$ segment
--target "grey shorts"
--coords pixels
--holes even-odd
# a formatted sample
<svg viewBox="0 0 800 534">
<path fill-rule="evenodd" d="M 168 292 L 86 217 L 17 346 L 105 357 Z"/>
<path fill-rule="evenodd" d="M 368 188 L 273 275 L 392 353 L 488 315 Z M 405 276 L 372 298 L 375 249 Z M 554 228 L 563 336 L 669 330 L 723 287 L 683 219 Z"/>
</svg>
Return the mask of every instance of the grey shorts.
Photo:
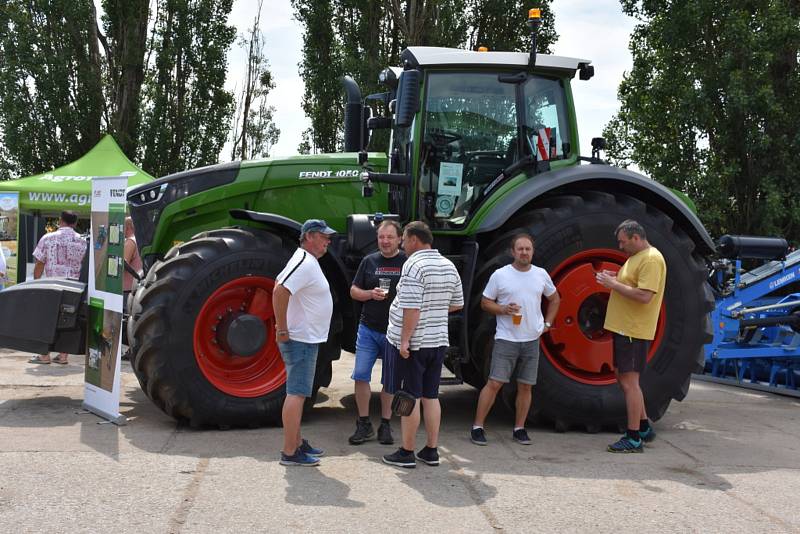
<svg viewBox="0 0 800 534">
<path fill-rule="evenodd" d="M 523 383 L 533 385 L 537 383 L 539 355 L 539 341 L 515 342 L 495 338 L 489 378 L 496 381 L 506 383 L 510 381 L 516 367 L 517 370 L 516 381 Z"/>
</svg>

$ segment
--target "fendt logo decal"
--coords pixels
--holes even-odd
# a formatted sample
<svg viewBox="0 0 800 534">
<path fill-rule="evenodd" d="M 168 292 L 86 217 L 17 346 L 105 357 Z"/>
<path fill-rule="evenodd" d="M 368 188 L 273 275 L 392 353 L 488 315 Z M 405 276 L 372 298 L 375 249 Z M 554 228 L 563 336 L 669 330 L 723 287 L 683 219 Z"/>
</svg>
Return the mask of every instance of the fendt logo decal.
<svg viewBox="0 0 800 534">
<path fill-rule="evenodd" d="M 302 180 L 303 179 L 339 178 L 346 178 L 359 177 L 361 172 L 359 169 L 348 169 L 342 170 L 335 171 L 331 170 L 311 171 L 300 171 L 298 178 Z"/>
</svg>

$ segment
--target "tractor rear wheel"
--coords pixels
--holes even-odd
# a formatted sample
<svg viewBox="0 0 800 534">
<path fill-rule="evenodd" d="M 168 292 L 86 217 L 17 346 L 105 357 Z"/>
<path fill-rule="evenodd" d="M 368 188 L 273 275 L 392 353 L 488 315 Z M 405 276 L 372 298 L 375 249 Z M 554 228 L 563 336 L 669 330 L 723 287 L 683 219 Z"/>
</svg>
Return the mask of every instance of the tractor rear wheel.
<svg viewBox="0 0 800 534">
<path fill-rule="evenodd" d="M 510 237 L 519 232 L 529 232 L 535 239 L 534 263 L 549 272 L 561 296 L 561 305 L 552 330 L 541 338 L 538 382 L 535 387 L 531 418 L 541 416 L 554 422 L 558 428 L 612 426 L 625 421 L 626 415 L 624 399 L 614 377 L 610 334 L 602 328 L 609 292 L 594 281 L 594 273 L 601 269 L 618 270 L 627 258 L 619 252 L 614 230 L 624 219 L 635 219 L 644 226 L 650 243 L 664 255 L 667 265 L 666 289 L 655 340 L 651 343 L 647 368 L 640 378 L 649 417 L 655 421 L 663 415 L 672 399 L 683 400 L 688 390 L 691 373 L 703 369 L 703 344 L 711 340 L 710 315 L 714 302 L 703 258 L 694 251 L 694 242 L 666 214 L 628 195 L 590 191 L 546 197 L 517 215 L 485 245 L 474 286 L 472 317 L 478 318 L 472 326 L 472 372 L 464 376 L 480 376 L 477 386 L 487 377 L 495 326 L 495 318 L 479 311 L 480 294 L 493 271 L 512 260 L 509 254 Z M 513 406 L 513 397 L 507 390 L 503 398 Z"/>
<path fill-rule="evenodd" d="M 296 245 L 273 234 L 242 229 L 223 229 L 199 234 L 189 241 L 170 250 L 163 261 L 153 266 L 137 288 L 131 302 L 129 334 L 132 344 L 132 367 L 145 393 L 161 409 L 178 420 L 186 420 L 193 426 L 258 426 L 279 423 L 285 391 L 285 370 L 275 338 L 272 292 L 277 274 L 282 270 Z M 316 381 L 329 379 L 330 357 L 327 362 L 319 361 Z M 325 359 L 321 351 L 319 360 Z"/>
</svg>

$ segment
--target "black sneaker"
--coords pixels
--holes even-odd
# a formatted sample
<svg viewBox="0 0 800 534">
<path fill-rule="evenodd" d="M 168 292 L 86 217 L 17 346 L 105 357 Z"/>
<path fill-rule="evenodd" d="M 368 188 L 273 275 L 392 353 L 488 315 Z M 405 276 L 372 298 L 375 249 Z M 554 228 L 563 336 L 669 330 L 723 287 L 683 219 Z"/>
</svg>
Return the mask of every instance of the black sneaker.
<svg viewBox="0 0 800 534">
<path fill-rule="evenodd" d="M 402 447 L 392 454 L 384 455 L 382 461 L 387 464 L 405 468 L 416 468 L 416 462 L 414 452 L 405 450 Z"/>
<path fill-rule="evenodd" d="M 438 466 L 440 462 L 439 461 L 439 457 L 437 448 L 431 448 L 426 446 L 416 454 L 416 459 L 421 461 L 428 465 L 433 466 Z"/>
<path fill-rule="evenodd" d="M 394 440 L 392 434 L 390 424 L 386 422 L 382 422 L 379 427 L 377 435 L 378 435 L 378 440 L 380 444 L 389 445 L 394 444 Z"/>
<path fill-rule="evenodd" d="M 361 444 L 374 438 L 374 432 L 371 420 L 364 421 L 357 419 L 355 432 L 348 440 L 350 444 L 355 445 Z"/>
<path fill-rule="evenodd" d="M 485 436 L 484 428 L 475 428 L 471 430 L 471 440 L 474 444 L 482 446 L 487 446 L 488 442 Z"/>
<path fill-rule="evenodd" d="M 523 445 L 531 445 L 531 441 L 525 429 L 518 429 L 513 432 L 513 440 Z"/>
</svg>

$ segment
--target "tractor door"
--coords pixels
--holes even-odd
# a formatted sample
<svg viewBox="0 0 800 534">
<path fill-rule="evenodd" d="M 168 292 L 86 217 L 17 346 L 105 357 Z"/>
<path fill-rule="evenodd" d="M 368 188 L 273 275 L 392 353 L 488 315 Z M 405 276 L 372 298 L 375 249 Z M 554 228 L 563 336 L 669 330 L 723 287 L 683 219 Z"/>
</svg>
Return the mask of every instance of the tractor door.
<svg viewBox="0 0 800 534">
<path fill-rule="evenodd" d="M 564 86 L 561 80 L 542 76 L 489 72 L 429 72 L 426 78 L 417 193 L 418 213 L 434 229 L 444 230 L 463 228 L 478 208 L 496 188 L 498 178 L 505 169 L 527 156 L 534 156 L 538 162 L 564 160 L 570 153 L 570 133 L 564 95 Z"/>
<path fill-rule="evenodd" d="M 473 205 L 483 189 L 505 168 L 519 158 L 520 146 L 517 135 L 518 127 L 516 85 L 499 82 L 497 72 L 468 73 L 448 71 L 429 73 L 427 77 L 420 154 L 420 166 L 418 188 L 419 213 L 432 227 L 442 229 L 462 226 L 470 216 Z"/>
</svg>

